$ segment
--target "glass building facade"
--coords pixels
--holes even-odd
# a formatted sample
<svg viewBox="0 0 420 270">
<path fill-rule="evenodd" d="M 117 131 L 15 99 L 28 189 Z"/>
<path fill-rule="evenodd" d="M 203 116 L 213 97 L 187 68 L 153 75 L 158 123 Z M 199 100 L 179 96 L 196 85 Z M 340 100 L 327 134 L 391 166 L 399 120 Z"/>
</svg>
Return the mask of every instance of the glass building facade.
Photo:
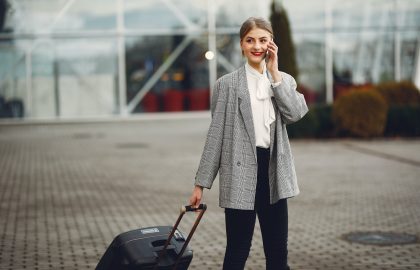
<svg viewBox="0 0 420 270">
<path fill-rule="evenodd" d="M 193 0 L 90 0 L 0 0 L 0 110 L 3 117 L 23 117 L 29 119 L 54 119 L 115 116 L 139 113 L 208 110 L 212 86 L 217 78 L 235 69 L 244 63 L 240 50 L 238 33 L 241 23 L 250 16 L 269 18 L 271 0 L 251 1 Z M 416 0 L 312 0 L 280 0 L 288 14 L 297 54 L 300 87 L 309 93 L 309 103 L 331 103 L 338 91 L 344 87 L 390 80 L 411 80 L 419 86 L 420 59 L 420 1 Z"/>
</svg>

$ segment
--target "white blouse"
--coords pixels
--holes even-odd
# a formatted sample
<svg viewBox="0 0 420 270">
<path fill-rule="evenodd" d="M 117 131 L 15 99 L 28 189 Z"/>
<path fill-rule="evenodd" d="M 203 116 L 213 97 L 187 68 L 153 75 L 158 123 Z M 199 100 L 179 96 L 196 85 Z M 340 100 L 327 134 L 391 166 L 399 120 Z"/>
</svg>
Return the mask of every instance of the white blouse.
<svg viewBox="0 0 420 270">
<path fill-rule="evenodd" d="M 270 124 L 275 121 L 275 113 L 271 98 L 273 95 L 273 91 L 271 87 L 279 86 L 281 82 L 271 84 L 271 83 L 267 75 L 266 67 L 264 64 L 263 73 L 261 74 L 247 63 L 245 64 L 248 87 L 250 96 L 254 128 L 255 130 L 256 146 L 264 148 L 270 148 Z"/>
</svg>

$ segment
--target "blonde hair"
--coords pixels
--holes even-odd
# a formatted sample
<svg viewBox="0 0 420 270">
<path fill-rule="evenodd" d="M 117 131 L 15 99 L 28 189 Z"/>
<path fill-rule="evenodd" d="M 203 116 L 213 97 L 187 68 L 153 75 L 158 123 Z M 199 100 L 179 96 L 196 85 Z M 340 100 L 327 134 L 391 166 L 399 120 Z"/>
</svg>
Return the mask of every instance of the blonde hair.
<svg viewBox="0 0 420 270">
<path fill-rule="evenodd" d="M 250 17 L 243 23 L 240 29 L 239 35 L 241 41 L 252 29 L 257 28 L 265 30 L 270 33 L 273 38 L 273 30 L 270 22 L 260 17 Z"/>
</svg>

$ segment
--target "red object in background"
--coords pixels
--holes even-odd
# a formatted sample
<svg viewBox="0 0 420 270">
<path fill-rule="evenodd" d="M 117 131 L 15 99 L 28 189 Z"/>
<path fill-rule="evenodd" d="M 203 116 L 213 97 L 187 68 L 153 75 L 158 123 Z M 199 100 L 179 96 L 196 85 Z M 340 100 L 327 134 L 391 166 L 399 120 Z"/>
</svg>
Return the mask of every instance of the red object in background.
<svg viewBox="0 0 420 270">
<path fill-rule="evenodd" d="M 164 93 L 163 99 L 164 105 L 164 111 L 183 111 L 184 107 L 184 92 L 179 90 L 173 89 L 167 89 Z"/>
<path fill-rule="evenodd" d="M 369 83 L 361 84 L 343 84 L 337 83 L 335 82 L 333 87 L 334 93 L 334 100 L 341 96 L 342 95 L 350 91 L 351 90 L 369 90 L 374 88 L 373 84 Z"/>
<path fill-rule="evenodd" d="M 334 83 L 333 88 L 333 90 L 334 100 L 338 98 L 340 96 L 348 91 L 351 87 L 352 86 L 348 84 L 344 84 Z"/>
<path fill-rule="evenodd" d="M 159 110 L 159 99 L 158 95 L 150 92 L 148 92 L 144 97 L 141 103 L 142 103 L 144 111 L 147 112 L 158 112 Z"/>
<path fill-rule="evenodd" d="M 316 101 L 317 97 L 317 93 L 312 89 L 304 85 L 300 84 L 298 86 L 298 91 L 304 95 L 306 103 L 309 105 L 310 104 L 314 104 Z"/>
<path fill-rule="evenodd" d="M 207 110 L 209 109 L 210 99 L 210 93 L 209 89 L 205 88 L 203 89 L 192 89 L 188 91 L 187 95 L 189 107 L 188 108 L 193 111 L 202 110 Z"/>
</svg>

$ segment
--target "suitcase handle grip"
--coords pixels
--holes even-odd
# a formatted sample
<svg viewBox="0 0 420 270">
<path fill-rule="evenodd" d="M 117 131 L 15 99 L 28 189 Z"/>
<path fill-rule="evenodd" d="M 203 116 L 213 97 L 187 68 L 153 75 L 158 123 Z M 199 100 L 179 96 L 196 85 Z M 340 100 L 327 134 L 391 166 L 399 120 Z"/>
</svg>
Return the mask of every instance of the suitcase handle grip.
<svg viewBox="0 0 420 270">
<path fill-rule="evenodd" d="M 205 210 L 204 211 L 207 209 L 207 205 L 205 204 L 201 204 L 196 208 L 191 205 L 185 206 L 184 205 L 181 209 L 181 212 L 193 212 L 201 210 Z"/>
</svg>

